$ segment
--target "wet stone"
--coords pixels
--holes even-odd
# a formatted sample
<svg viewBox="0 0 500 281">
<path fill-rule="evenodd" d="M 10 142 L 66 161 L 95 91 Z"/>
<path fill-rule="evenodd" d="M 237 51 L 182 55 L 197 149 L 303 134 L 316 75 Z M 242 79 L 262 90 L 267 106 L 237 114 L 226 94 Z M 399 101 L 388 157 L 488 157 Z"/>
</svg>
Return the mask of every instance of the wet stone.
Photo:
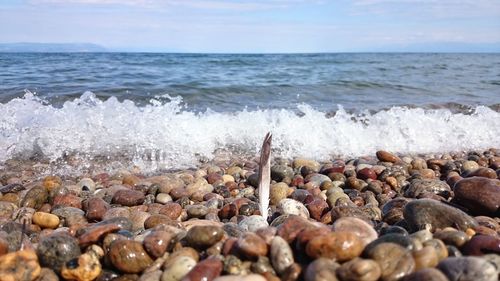
<svg viewBox="0 0 500 281">
<path fill-rule="evenodd" d="M 152 257 L 157 258 L 162 256 L 168 250 L 172 243 L 175 237 L 174 233 L 158 230 L 152 232 L 144 238 L 143 244 L 145 249 Z"/>
<path fill-rule="evenodd" d="M 451 189 L 449 185 L 445 182 L 439 180 L 421 179 L 414 179 L 410 184 L 404 191 L 404 196 L 410 198 L 418 198 L 426 193 L 432 193 L 443 197 L 444 198 L 449 198 L 451 194 Z"/>
<path fill-rule="evenodd" d="M 222 239 L 224 232 L 221 227 L 208 225 L 206 226 L 193 226 L 187 233 L 185 238 L 188 244 L 193 247 L 198 248 L 207 248 L 213 245 Z"/>
<path fill-rule="evenodd" d="M 36 209 L 39 209 L 43 204 L 47 202 L 49 195 L 46 189 L 42 187 L 38 186 L 31 188 L 25 195 L 23 199 L 21 200 L 20 205 L 22 207 L 28 207 Z"/>
<path fill-rule="evenodd" d="M 279 182 L 286 178 L 292 178 L 294 175 L 293 169 L 291 167 L 284 165 L 275 165 L 271 167 L 271 178 L 276 181 Z"/>
<path fill-rule="evenodd" d="M 450 257 L 440 262 L 437 267 L 440 270 L 447 276 L 450 281 L 460 281 L 464 280 L 485 281 L 494 281 L 498 280 L 498 273 L 496 269 L 492 264 L 485 260 L 477 257 Z"/>
<path fill-rule="evenodd" d="M 476 177 L 459 180 L 455 185 L 453 190 L 455 194 L 453 201 L 469 209 L 473 214 L 480 215 L 485 215 L 500 216 L 500 180 Z"/>
<path fill-rule="evenodd" d="M 481 256 L 481 255 L 494 253 L 500 255 L 500 238 L 487 235 L 476 235 L 469 240 L 463 247 L 462 250 L 465 255 Z"/>
<path fill-rule="evenodd" d="M 88 228 L 85 228 L 83 233 L 78 237 L 78 241 L 80 245 L 85 246 L 87 246 L 96 243 L 103 237 L 107 234 L 109 233 L 118 231 L 121 227 L 117 224 L 113 223 L 106 223 L 108 224 L 95 225 Z"/>
<path fill-rule="evenodd" d="M 161 277 L 161 281 L 176 281 L 180 280 L 192 270 L 196 266 L 197 261 L 191 257 L 187 256 L 178 256 L 174 258 L 167 260 L 165 265 L 165 269 Z"/>
<path fill-rule="evenodd" d="M 403 281 L 449 281 L 447 277 L 439 270 L 435 268 L 427 268 L 420 270 L 410 274 L 406 276 L 401 280 Z"/>
<path fill-rule="evenodd" d="M 279 275 L 282 275 L 288 267 L 294 263 L 294 258 L 292 250 L 289 245 L 284 239 L 279 236 L 275 236 L 272 240 L 270 250 L 270 254 L 271 262 L 274 268 Z"/>
<path fill-rule="evenodd" d="M 165 206 L 160 209 L 159 213 L 166 216 L 172 220 L 176 220 L 181 214 L 182 210 L 182 206 L 179 204 L 174 202 L 170 202 L 166 204 L 165 205 Z"/>
<path fill-rule="evenodd" d="M 340 265 L 332 260 L 325 258 L 318 258 L 308 265 L 305 271 L 304 276 L 305 281 L 335 281 L 340 280 L 337 278 L 336 271 Z"/>
<path fill-rule="evenodd" d="M 86 213 L 86 218 L 90 221 L 101 221 L 109 208 L 109 204 L 102 199 L 98 197 L 93 197 L 83 202 L 84 211 L 85 209 Z"/>
<path fill-rule="evenodd" d="M 337 275 L 341 281 L 375 281 L 379 279 L 382 273 L 378 263 L 372 260 L 366 259 L 357 258 L 342 264 L 337 270 Z"/>
<path fill-rule="evenodd" d="M 220 259 L 214 257 L 210 257 L 200 262 L 185 276 L 183 280 L 196 281 L 212 281 L 222 273 L 223 265 Z"/>
<path fill-rule="evenodd" d="M 123 272 L 128 273 L 140 273 L 154 262 L 144 249 L 141 243 L 137 241 L 125 240 L 117 240 L 111 243 L 109 252 L 108 253 L 111 263 L 118 269 Z"/>
<path fill-rule="evenodd" d="M 126 189 L 121 189 L 123 190 L 118 190 L 114 195 L 112 201 L 112 203 L 117 204 L 124 206 L 134 206 L 142 204 L 144 202 L 145 196 L 142 192 L 136 190 Z"/>
<path fill-rule="evenodd" d="M 409 250 L 413 250 L 413 244 L 411 239 L 407 236 L 401 234 L 395 233 L 390 233 L 381 236 L 371 242 L 370 244 L 366 245 L 365 249 L 366 253 L 378 245 L 382 243 L 394 243 L 399 245 Z"/>
<path fill-rule="evenodd" d="M 19 251 L 10 253 L 0 256 L 0 279 L 3 281 L 33 281 L 39 276 L 41 272 L 41 268 L 38 262 L 37 256 L 35 252 L 31 250 L 23 250 Z"/>
<path fill-rule="evenodd" d="M 36 250 L 40 261 L 40 265 L 48 267 L 59 273 L 65 263 L 72 259 L 76 258 L 81 254 L 79 245 L 78 244 L 78 240 L 73 237 L 66 234 L 55 234 L 42 238 Z"/>
<path fill-rule="evenodd" d="M 464 231 L 470 228 L 477 226 L 477 222 L 471 217 L 464 212 L 456 208 L 431 199 L 420 199 L 409 202 L 404 209 L 404 217 L 411 230 L 415 231 L 426 228 L 427 226 L 430 227 L 431 231 L 438 229 L 443 229 L 446 227 L 458 227 L 458 229 Z"/>
<path fill-rule="evenodd" d="M 255 259 L 260 256 L 266 256 L 268 252 L 268 247 L 265 241 L 261 237 L 256 234 L 252 232 L 247 232 L 241 236 L 237 241 L 235 245 L 238 252 L 242 255 L 250 259 Z"/>
<path fill-rule="evenodd" d="M 359 237 L 353 233 L 343 232 L 333 232 L 328 234 L 316 237 L 310 240 L 306 247 L 306 251 L 307 255 L 313 258 L 325 257 L 337 260 L 340 262 L 347 261 L 359 256 L 363 250 L 363 243 Z"/>
<path fill-rule="evenodd" d="M 376 155 L 379 160 L 383 162 L 387 162 L 396 163 L 399 159 L 398 157 L 391 153 L 386 151 L 380 150 L 376 152 Z"/>
<path fill-rule="evenodd" d="M 391 243 L 381 243 L 371 249 L 364 254 L 368 258 L 372 259 L 378 263 L 382 271 L 381 280 L 387 281 L 392 280 L 397 280 L 409 274 L 414 271 L 415 267 L 415 263 L 410 251 L 407 249 L 397 244 Z"/>
<path fill-rule="evenodd" d="M 333 231 L 340 232 L 349 232 L 354 234 L 358 236 L 362 241 L 363 247 L 364 247 L 371 242 L 376 239 L 377 239 L 378 235 L 371 225 L 364 221 L 360 219 L 353 217 L 344 217 L 335 221 L 332 226 Z"/>
</svg>

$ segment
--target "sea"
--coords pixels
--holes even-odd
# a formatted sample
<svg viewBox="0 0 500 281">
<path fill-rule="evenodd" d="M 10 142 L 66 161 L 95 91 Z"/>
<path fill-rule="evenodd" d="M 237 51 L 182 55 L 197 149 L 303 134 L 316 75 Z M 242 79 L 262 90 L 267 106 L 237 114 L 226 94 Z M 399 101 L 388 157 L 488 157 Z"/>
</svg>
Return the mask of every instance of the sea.
<svg viewBox="0 0 500 281">
<path fill-rule="evenodd" d="M 99 165 L 99 169 L 109 170 L 136 167 L 148 172 L 189 168 L 222 157 L 256 157 L 267 131 L 273 134 L 272 158 L 308 157 L 319 161 L 371 155 L 381 149 L 400 154 L 442 153 L 500 148 L 500 54 L 446 53 L 343 53 L 321 54 L 175 54 L 153 53 L 0 53 L 0 168 L 10 161 L 28 160 L 63 169 L 68 173 Z"/>
</svg>

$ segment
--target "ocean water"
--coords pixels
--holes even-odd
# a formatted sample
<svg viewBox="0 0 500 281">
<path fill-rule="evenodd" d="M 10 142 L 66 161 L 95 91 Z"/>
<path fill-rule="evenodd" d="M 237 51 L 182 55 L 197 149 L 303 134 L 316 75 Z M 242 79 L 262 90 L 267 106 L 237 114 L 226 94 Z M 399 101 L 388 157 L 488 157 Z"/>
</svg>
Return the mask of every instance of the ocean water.
<svg viewBox="0 0 500 281">
<path fill-rule="evenodd" d="M 122 53 L 73 53 L 55 54 L 25 53 L 0 53 L 0 165 L 10 159 L 34 159 L 51 163 L 65 163 L 69 155 L 80 157 L 86 164 L 99 161 L 111 167 L 118 162 L 125 166 L 137 165 L 145 170 L 174 169 L 194 166 L 224 153 L 250 158 L 257 154 L 263 138 L 268 131 L 273 132 L 273 156 L 290 158 L 301 156 L 324 160 L 340 157 L 371 155 L 377 150 L 384 149 L 398 153 L 434 153 L 500 147 L 500 54 L 326 54 L 248 55 L 156 54 Z"/>
</svg>

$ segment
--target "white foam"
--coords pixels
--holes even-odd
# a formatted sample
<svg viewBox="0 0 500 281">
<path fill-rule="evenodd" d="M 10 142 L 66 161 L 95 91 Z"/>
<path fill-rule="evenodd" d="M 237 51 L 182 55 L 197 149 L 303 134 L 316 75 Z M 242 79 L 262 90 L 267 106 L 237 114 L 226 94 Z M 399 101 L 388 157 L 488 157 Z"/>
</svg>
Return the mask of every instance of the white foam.
<svg viewBox="0 0 500 281">
<path fill-rule="evenodd" d="M 340 107 L 334 117 L 326 117 L 325 113 L 314 109 L 307 105 L 298 105 L 299 115 L 289 110 L 261 110 L 218 113 L 208 110 L 202 113 L 194 113 L 184 106 L 180 98 L 165 97 L 153 100 L 147 106 L 139 106 L 128 100 L 121 102 L 112 97 L 104 101 L 97 98 L 90 92 L 86 92 L 80 98 L 64 103 L 62 107 L 55 107 L 28 93 L 22 98 L 14 99 L 5 104 L 0 104 L 0 163 L 10 158 L 38 153 L 53 160 L 59 159 L 67 153 L 75 153 L 87 157 L 123 155 L 133 158 L 136 164 L 144 165 L 144 160 L 155 163 L 149 168 L 179 168 L 196 164 L 199 157 L 212 158 L 217 149 L 224 148 L 243 153 L 256 154 L 267 131 L 273 132 L 273 156 L 289 157 L 302 156 L 320 159 L 329 159 L 332 155 L 357 156 L 371 154 L 380 149 L 404 153 L 440 152 L 498 147 L 500 143 L 500 114 L 486 107 L 479 106 L 470 114 L 453 113 L 446 109 L 430 110 L 395 107 L 372 114 L 367 113 L 362 117 L 348 113 Z"/>
</svg>

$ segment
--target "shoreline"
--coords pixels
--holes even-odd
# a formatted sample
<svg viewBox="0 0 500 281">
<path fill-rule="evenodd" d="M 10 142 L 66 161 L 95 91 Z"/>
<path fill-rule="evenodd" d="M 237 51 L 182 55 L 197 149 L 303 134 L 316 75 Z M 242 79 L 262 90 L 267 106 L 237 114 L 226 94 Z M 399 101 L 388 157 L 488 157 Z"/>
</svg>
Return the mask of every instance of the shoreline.
<svg viewBox="0 0 500 281">
<path fill-rule="evenodd" d="M 0 171 L 0 274 L 19 280 L 21 273 L 29 279 L 63 277 L 78 280 L 108 280 L 120 276 L 129 280 L 248 280 L 359 280 L 389 280 L 403 278 L 410 281 L 425 280 L 451 280 L 457 275 L 474 276 L 475 280 L 497 280 L 500 272 L 500 148 L 486 150 L 414 155 L 395 154 L 385 151 L 375 151 L 369 156 L 320 162 L 305 158 L 284 159 L 274 158 L 271 162 L 270 218 L 266 221 L 259 215 L 257 157 L 233 159 L 228 155 L 196 167 L 172 172 L 157 172 L 146 175 L 138 169 L 118 169 L 113 173 L 85 173 L 78 175 L 56 174 L 41 176 L 33 162 L 9 160 Z M 56 253 L 52 249 L 59 245 L 67 246 L 64 251 Z"/>
</svg>

